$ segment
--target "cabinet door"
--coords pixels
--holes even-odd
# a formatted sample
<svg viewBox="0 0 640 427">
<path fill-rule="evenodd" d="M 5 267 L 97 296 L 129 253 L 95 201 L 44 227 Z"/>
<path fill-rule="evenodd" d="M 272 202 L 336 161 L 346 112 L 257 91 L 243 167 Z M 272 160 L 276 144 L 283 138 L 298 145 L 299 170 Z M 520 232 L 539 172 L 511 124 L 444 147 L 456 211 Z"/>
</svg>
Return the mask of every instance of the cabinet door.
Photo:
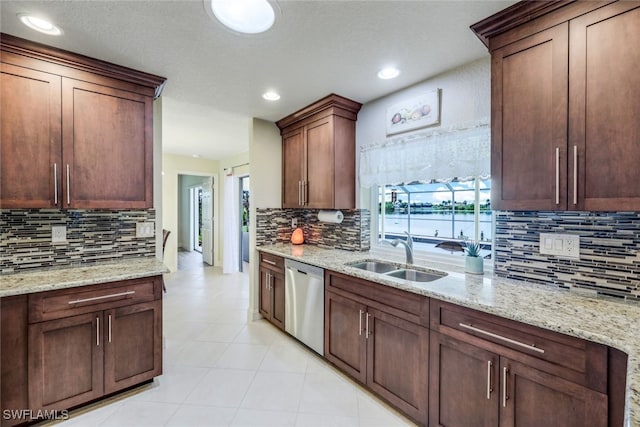
<svg viewBox="0 0 640 427">
<path fill-rule="evenodd" d="M 279 328 L 284 330 L 285 324 L 285 276 L 280 273 L 271 272 L 271 293 L 272 299 L 271 322 Z"/>
<path fill-rule="evenodd" d="M 61 114 L 61 77 L 5 63 L 0 63 L 0 132 L 1 150 L 0 161 L 0 208 L 48 208 L 60 206 L 61 198 L 62 151 Z"/>
<path fill-rule="evenodd" d="M 105 394 L 113 392 L 152 379 L 162 373 L 162 306 L 160 300 L 153 302 L 138 304 L 105 311 L 104 340 L 105 355 L 104 376 Z"/>
<path fill-rule="evenodd" d="M 541 426 L 550 427 L 607 427 L 607 396 L 563 379 L 537 370 L 524 364 L 505 358 L 501 358 L 500 365 L 500 381 L 501 385 L 500 396 L 500 427 L 537 427 Z"/>
<path fill-rule="evenodd" d="M 102 312 L 97 312 L 29 325 L 29 398 L 31 409 L 67 409 L 103 396 L 103 347 L 104 343 L 102 331 L 103 317 Z"/>
<path fill-rule="evenodd" d="M 367 385 L 375 392 L 390 402 L 395 406 L 422 424 L 427 424 L 428 404 L 428 358 L 429 332 L 426 328 L 369 307 L 367 312 L 368 324 L 365 320 L 365 333 L 368 337 L 367 342 Z"/>
<path fill-rule="evenodd" d="M 640 210 L 640 143 L 640 74 L 638 67 L 640 59 L 640 5 L 636 2 L 618 2 L 570 21 L 570 124 L 569 167 L 570 189 L 569 208 L 576 210 Z"/>
<path fill-rule="evenodd" d="M 496 50 L 492 55 L 492 208 L 502 210 L 556 210 L 566 208 L 566 169 L 568 82 L 568 24 L 561 24 Z"/>
<path fill-rule="evenodd" d="M 282 148 L 283 152 L 282 161 L 282 172 L 283 176 L 282 181 L 282 208 L 300 208 L 302 205 L 302 201 L 304 165 L 304 159 L 303 155 L 304 151 L 304 135 L 303 128 L 299 128 L 282 136 Z"/>
<path fill-rule="evenodd" d="M 1 353 L 0 362 L 0 407 L 4 410 L 20 410 L 29 408 L 28 387 L 28 295 L 16 295 L 0 298 L 0 349 Z M 27 422 L 27 414 L 23 414 L 23 418 L 15 417 L 0 417 L 0 426 L 7 427 Z"/>
<path fill-rule="evenodd" d="M 267 319 L 271 321 L 272 313 L 272 293 L 270 289 L 271 285 L 271 281 L 270 276 L 272 274 L 271 270 L 264 268 L 260 268 L 259 291 L 259 313 Z"/>
<path fill-rule="evenodd" d="M 148 208 L 153 206 L 152 196 L 153 178 L 152 101 L 150 97 L 126 91 L 90 83 L 65 78 L 62 83 L 63 113 L 63 149 L 65 178 L 63 182 L 65 188 L 64 207 L 104 209 Z"/>
<path fill-rule="evenodd" d="M 448 336 L 431 331 L 430 343 L 429 378 L 429 426 L 461 427 L 467 426 L 488 427 L 494 427 L 498 425 L 499 401 L 499 385 L 498 366 L 499 360 L 497 355 Z"/>
<path fill-rule="evenodd" d="M 325 292 L 325 358 L 342 370 L 362 383 L 366 383 L 366 349 L 365 326 L 366 306 L 356 301 L 331 292 Z"/>
<path fill-rule="evenodd" d="M 306 143 L 305 158 L 306 169 L 305 198 L 307 207 L 319 209 L 328 208 L 330 209 L 334 207 L 334 177 L 335 173 L 334 168 L 335 164 L 334 147 L 333 117 L 327 117 L 305 126 Z"/>
</svg>

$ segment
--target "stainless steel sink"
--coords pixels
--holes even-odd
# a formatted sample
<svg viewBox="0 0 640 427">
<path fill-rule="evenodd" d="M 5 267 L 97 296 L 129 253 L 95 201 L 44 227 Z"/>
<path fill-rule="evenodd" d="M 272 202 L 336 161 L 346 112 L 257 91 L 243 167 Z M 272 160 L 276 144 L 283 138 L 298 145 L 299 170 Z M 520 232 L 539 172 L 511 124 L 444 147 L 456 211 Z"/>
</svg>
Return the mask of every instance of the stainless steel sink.
<svg viewBox="0 0 640 427">
<path fill-rule="evenodd" d="M 398 269 L 398 265 L 393 263 L 383 261 L 369 260 L 354 263 L 346 264 L 349 266 L 360 269 L 378 273 L 384 273 L 393 271 Z"/>
<path fill-rule="evenodd" d="M 385 273 L 385 275 L 402 279 L 410 281 L 419 282 L 428 282 L 435 281 L 448 275 L 444 272 L 432 271 L 421 271 L 413 269 L 400 269 L 398 270 L 392 271 Z"/>
</svg>

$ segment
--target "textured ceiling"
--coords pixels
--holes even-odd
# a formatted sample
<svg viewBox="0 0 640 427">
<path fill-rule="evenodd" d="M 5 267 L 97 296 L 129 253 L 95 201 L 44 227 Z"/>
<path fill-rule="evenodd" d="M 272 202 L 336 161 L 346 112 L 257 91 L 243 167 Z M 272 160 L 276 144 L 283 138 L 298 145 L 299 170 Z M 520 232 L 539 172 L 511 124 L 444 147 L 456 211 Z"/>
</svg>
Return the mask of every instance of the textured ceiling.
<svg viewBox="0 0 640 427">
<path fill-rule="evenodd" d="M 2 32 L 44 43 L 82 54 L 166 77 L 168 82 L 164 92 L 163 141 L 165 151 L 180 154 L 198 154 L 208 158 L 222 158 L 248 150 L 248 119 L 254 117 L 275 121 L 332 92 L 365 103 L 475 59 L 488 55 L 487 50 L 469 29 L 470 25 L 514 3 L 514 1 L 316 1 L 284 0 L 276 1 L 276 23 L 270 31 L 256 35 L 240 35 L 228 30 L 210 17 L 202 0 L 163 1 L 123 0 L 9 1 L 1 0 L 0 7 Z M 15 16 L 20 12 L 37 13 L 52 20 L 65 30 L 61 37 L 44 36 L 23 26 Z M 386 64 L 395 64 L 403 71 L 398 78 L 388 81 L 378 80 L 376 72 Z M 283 98 L 275 103 L 263 100 L 260 95 L 268 89 L 277 90 Z"/>
</svg>

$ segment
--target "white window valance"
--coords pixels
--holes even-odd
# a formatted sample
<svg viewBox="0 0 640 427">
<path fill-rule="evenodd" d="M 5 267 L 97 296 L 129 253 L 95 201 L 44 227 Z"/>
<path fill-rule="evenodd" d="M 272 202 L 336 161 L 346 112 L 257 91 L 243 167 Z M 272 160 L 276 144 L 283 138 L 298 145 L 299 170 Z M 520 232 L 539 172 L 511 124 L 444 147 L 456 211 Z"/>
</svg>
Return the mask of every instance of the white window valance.
<svg viewBox="0 0 640 427">
<path fill-rule="evenodd" d="M 414 182 L 427 182 L 434 180 L 445 182 L 455 179 L 462 181 L 478 177 L 485 179 L 489 178 L 491 151 L 489 119 L 485 119 L 480 121 L 443 128 L 415 132 L 410 135 L 393 137 L 381 142 L 361 147 L 360 153 L 359 176 L 361 187 L 372 187 L 376 185 L 396 184 Z"/>
</svg>

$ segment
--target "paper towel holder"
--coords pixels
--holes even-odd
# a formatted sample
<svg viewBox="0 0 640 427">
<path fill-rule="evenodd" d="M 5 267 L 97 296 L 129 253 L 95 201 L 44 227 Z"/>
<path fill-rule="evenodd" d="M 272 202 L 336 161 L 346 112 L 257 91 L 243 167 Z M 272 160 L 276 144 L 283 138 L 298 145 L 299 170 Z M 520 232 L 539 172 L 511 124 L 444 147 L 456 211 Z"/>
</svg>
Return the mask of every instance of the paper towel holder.
<svg viewBox="0 0 640 427">
<path fill-rule="evenodd" d="M 339 210 L 320 210 L 318 213 L 318 220 L 321 222 L 338 223 L 342 223 L 344 217 L 343 213 Z"/>
</svg>

